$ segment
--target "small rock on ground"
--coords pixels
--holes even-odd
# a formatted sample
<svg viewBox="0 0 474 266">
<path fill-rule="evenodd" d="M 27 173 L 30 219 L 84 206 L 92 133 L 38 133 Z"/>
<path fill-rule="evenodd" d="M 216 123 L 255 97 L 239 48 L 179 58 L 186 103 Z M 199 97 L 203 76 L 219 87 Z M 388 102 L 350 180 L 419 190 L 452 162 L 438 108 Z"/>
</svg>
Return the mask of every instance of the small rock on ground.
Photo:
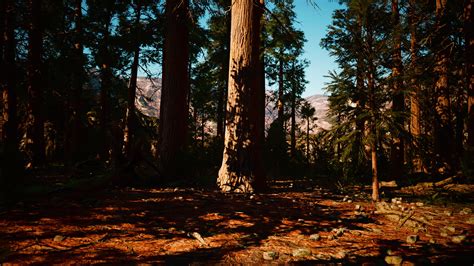
<svg viewBox="0 0 474 266">
<path fill-rule="evenodd" d="M 403 261 L 403 260 L 402 256 L 401 256 L 390 255 L 385 257 L 385 262 L 390 265 L 401 265 Z"/>
<path fill-rule="evenodd" d="M 417 235 L 409 235 L 406 240 L 406 241 L 408 244 L 412 244 L 416 243 L 419 239 L 419 236 Z"/>
<path fill-rule="evenodd" d="M 303 257 L 310 256 L 311 254 L 311 250 L 310 250 L 306 248 L 300 248 L 293 250 L 292 255 L 292 256 L 297 257 Z"/>
<path fill-rule="evenodd" d="M 466 239 L 466 235 L 459 235 L 457 236 L 453 236 L 451 240 L 452 240 L 453 243 L 459 244 L 463 243 Z"/>
<path fill-rule="evenodd" d="M 62 242 L 65 238 L 65 237 L 60 235 L 56 235 L 53 240 L 55 242 Z"/>
<path fill-rule="evenodd" d="M 266 260 L 274 260 L 278 258 L 278 253 L 273 251 L 266 251 L 268 252 L 263 252 L 263 259 Z"/>
</svg>

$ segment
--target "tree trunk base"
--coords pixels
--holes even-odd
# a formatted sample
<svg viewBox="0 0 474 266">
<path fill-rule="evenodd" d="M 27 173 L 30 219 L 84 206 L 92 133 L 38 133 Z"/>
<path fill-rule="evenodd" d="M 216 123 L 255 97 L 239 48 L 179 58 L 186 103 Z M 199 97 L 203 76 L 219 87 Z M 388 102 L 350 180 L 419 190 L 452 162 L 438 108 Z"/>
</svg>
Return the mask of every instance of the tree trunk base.
<svg viewBox="0 0 474 266">
<path fill-rule="evenodd" d="M 252 185 L 252 178 L 247 176 L 240 176 L 233 172 L 229 171 L 227 167 L 223 166 L 219 171 L 217 181 L 217 185 L 222 192 L 248 193 L 253 193 L 254 189 Z"/>
</svg>

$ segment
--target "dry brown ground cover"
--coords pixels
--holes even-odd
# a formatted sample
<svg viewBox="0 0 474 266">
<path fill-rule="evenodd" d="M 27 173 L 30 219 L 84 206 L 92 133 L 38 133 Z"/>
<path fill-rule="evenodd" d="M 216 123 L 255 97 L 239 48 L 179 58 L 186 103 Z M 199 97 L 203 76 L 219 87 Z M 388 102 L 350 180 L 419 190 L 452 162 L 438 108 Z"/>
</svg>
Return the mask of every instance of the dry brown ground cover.
<svg viewBox="0 0 474 266">
<path fill-rule="evenodd" d="M 445 263 L 457 261 L 470 266 L 474 261 L 473 250 L 473 216 L 466 203 L 423 204 L 414 205 L 419 199 L 402 198 L 402 202 L 393 204 L 422 216 L 428 223 L 413 227 L 376 212 L 375 205 L 369 201 L 367 191 L 361 188 L 354 187 L 344 194 L 336 193 L 311 183 L 287 181 L 273 184 L 271 192 L 258 195 L 245 195 L 225 194 L 211 190 L 184 188 L 155 189 L 151 188 L 117 188 L 86 192 L 63 191 L 51 194 L 47 197 L 25 200 L 0 210 L 0 262 L 6 263 L 71 264 L 112 263 L 220 264 L 309 263 L 380 264 L 390 255 L 393 260 L 403 259 L 403 264 Z M 415 235 L 419 238 L 415 243 L 407 243 L 407 237 Z M 408 197 L 403 191 L 395 191 L 393 195 Z M 473 194 L 473 186 L 467 186 L 468 196 Z"/>
</svg>

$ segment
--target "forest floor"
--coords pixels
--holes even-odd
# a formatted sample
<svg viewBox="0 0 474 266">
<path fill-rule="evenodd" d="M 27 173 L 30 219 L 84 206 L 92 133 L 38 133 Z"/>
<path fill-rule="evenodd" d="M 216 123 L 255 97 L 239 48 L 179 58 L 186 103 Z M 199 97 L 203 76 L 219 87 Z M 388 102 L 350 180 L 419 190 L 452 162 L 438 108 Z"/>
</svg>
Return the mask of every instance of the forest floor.
<svg viewBox="0 0 474 266">
<path fill-rule="evenodd" d="M 272 181 L 271 192 L 253 195 L 227 194 L 208 189 L 190 188 L 105 188 L 88 191 L 60 190 L 41 197 L 35 197 L 0 207 L 0 263 L 76 264 L 109 263 L 219 264 L 322 263 L 363 264 L 403 263 L 403 265 L 456 262 L 468 265 L 474 264 L 473 231 L 474 227 L 473 200 L 474 186 L 469 184 L 439 188 L 426 186 L 382 189 L 387 202 L 384 206 L 395 211 L 387 215 L 376 210 L 377 206 L 369 200 L 369 188 L 353 186 L 342 191 L 326 188 L 310 181 L 289 181 Z M 419 220 L 410 222 L 415 217 Z"/>
</svg>

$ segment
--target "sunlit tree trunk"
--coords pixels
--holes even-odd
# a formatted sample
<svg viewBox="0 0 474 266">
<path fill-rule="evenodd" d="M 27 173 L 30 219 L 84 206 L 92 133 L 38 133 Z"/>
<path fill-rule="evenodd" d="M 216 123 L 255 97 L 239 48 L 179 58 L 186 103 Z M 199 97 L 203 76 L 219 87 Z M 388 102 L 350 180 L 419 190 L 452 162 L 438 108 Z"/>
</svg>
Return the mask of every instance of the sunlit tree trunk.
<svg viewBox="0 0 474 266">
<path fill-rule="evenodd" d="M 401 74 L 402 70 L 401 49 L 401 30 L 399 14 L 399 5 L 398 0 L 392 0 L 391 4 L 392 10 L 392 24 L 394 28 L 393 37 L 392 72 L 392 84 L 393 102 L 392 109 L 397 115 L 396 122 L 400 127 L 404 128 L 404 120 L 401 113 L 404 111 L 404 95 L 402 89 L 402 85 Z M 404 159 L 404 143 L 401 132 L 393 136 L 392 142 L 393 141 L 391 149 L 391 163 L 392 167 L 391 172 L 393 178 L 400 178 L 403 173 Z"/>
<path fill-rule="evenodd" d="M 43 117 L 42 107 L 43 101 L 43 86 L 41 70 L 42 66 L 42 23 L 41 8 L 42 4 L 42 0 L 30 0 L 31 16 L 31 21 L 29 35 L 28 73 L 28 94 L 27 117 L 27 138 L 32 142 L 30 151 L 31 153 L 31 166 L 43 165 L 45 158 L 44 122 Z"/>
<path fill-rule="evenodd" d="M 135 39 L 133 55 L 133 59 L 131 67 L 131 75 L 129 83 L 128 92 L 128 104 L 126 112 L 124 134 L 124 157 L 130 160 L 132 145 L 133 137 L 135 133 L 136 128 L 135 105 L 137 78 L 138 68 L 139 64 L 140 44 L 138 40 L 140 36 L 139 31 L 141 11 L 141 1 L 139 0 L 136 3 L 136 7 L 135 11 L 136 15 L 134 26 L 135 30 Z"/>
<path fill-rule="evenodd" d="M 374 55 L 373 48 L 373 41 L 374 43 L 372 28 L 372 22 L 370 18 L 370 8 L 367 9 L 368 17 L 366 20 L 366 33 L 367 58 L 367 63 L 368 67 L 367 82 L 369 97 L 370 119 L 369 124 L 370 138 L 369 143 L 371 155 L 372 183 L 372 201 L 379 201 L 379 184 L 378 177 L 377 148 L 378 144 L 377 119 L 376 117 L 378 112 L 376 104 L 375 85 L 375 80 L 376 70 L 373 59 Z"/>
<path fill-rule="evenodd" d="M 159 141 L 159 160 L 161 176 L 165 178 L 171 178 L 176 177 L 178 170 L 183 167 L 179 163 L 180 158 L 179 154 L 184 150 L 186 142 L 188 113 L 188 98 L 190 89 L 188 69 L 189 55 L 189 30 L 188 26 L 189 20 L 188 0 L 167 0 L 166 3 L 164 47 L 163 54 L 162 89 L 160 110 Z"/>
<path fill-rule="evenodd" d="M 260 68 L 260 19 L 262 12 L 262 2 L 256 5 L 253 0 L 235 0 L 232 5 L 231 37 L 229 71 L 229 80 L 226 127 L 223 159 L 217 180 L 218 187 L 223 191 L 242 192 L 247 193 L 252 192 L 259 188 L 258 184 L 264 178 L 261 137 L 259 137 L 263 125 L 259 116 L 263 114 L 261 103 L 262 86 Z"/>
<path fill-rule="evenodd" d="M 448 74 L 449 52 L 447 36 L 448 36 L 446 12 L 446 8 L 447 0 L 436 0 L 436 24 L 435 43 L 436 51 L 434 72 L 437 79 L 435 84 L 436 102 L 436 117 L 434 137 L 435 137 L 435 152 L 438 157 L 439 155 L 438 161 L 449 170 L 453 170 L 453 150 L 455 143 L 454 144 L 453 130 L 451 120 L 451 111 L 450 94 L 448 84 Z"/>
<path fill-rule="evenodd" d="M 420 93 L 420 89 L 417 78 L 419 73 L 418 60 L 417 34 L 416 31 L 417 27 L 416 12 L 415 10 L 416 6 L 416 0 L 410 0 L 409 13 L 410 46 L 410 50 L 411 60 L 410 65 L 412 72 L 414 76 L 410 81 L 412 88 L 410 95 L 410 131 L 415 141 L 412 146 L 413 148 L 412 153 L 414 157 L 413 160 L 413 168 L 414 172 L 419 172 L 423 171 L 423 164 L 419 152 L 417 142 L 419 139 L 421 134 L 420 119 L 420 108 L 419 103 Z"/>
</svg>

